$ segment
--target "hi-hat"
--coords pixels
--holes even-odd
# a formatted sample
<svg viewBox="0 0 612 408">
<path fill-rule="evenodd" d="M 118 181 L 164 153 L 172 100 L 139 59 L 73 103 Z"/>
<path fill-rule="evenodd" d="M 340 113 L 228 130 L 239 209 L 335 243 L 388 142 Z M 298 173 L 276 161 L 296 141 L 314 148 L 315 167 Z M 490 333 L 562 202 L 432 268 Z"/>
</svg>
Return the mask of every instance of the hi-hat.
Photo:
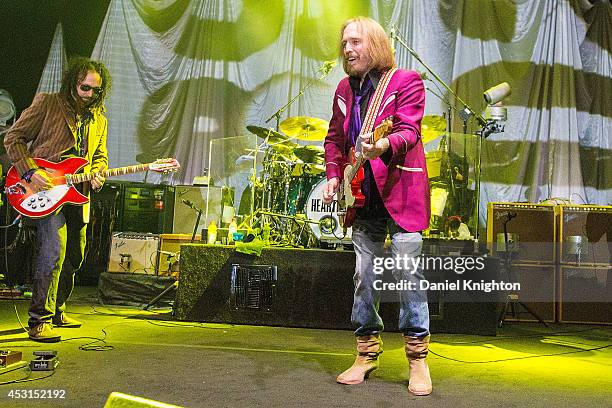
<svg viewBox="0 0 612 408">
<path fill-rule="evenodd" d="M 443 116 L 437 115 L 428 115 L 424 116 L 421 122 L 421 128 L 422 142 L 425 144 L 430 142 L 436 139 L 441 136 L 446 129 L 446 120 Z"/>
<path fill-rule="evenodd" d="M 319 141 L 324 139 L 327 134 L 329 123 L 322 119 L 307 117 L 293 117 L 285 120 L 280 124 L 280 130 L 287 135 L 291 137 L 306 141 Z"/>
<path fill-rule="evenodd" d="M 300 159 L 305 163 L 318 164 L 324 164 L 324 151 L 323 147 L 311 145 L 306 146 L 301 146 L 294 149 L 293 153 Z"/>
</svg>

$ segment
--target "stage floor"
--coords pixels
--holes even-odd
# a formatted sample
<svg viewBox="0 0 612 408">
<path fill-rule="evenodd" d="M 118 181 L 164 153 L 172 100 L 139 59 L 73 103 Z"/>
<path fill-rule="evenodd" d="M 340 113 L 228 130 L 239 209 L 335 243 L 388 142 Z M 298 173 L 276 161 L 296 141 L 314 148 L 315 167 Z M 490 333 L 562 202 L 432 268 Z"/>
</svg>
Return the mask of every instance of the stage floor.
<svg viewBox="0 0 612 408">
<path fill-rule="evenodd" d="M 57 349 L 60 363 L 54 376 L 38 381 L 0 386 L 0 406 L 23 407 L 51 406 L 72 407 L 102 407 L 110 392 L 116 391 L 189 407 L 317 406 L 352 407 L 372 406 L 397 407 L 541 407 L 548 406 L 577 407 L 608 407 L 612 396 L 611 382 L 612 348 L 601 348 L 612 344 L 612 328 L 580 325 L 554 325 L 550 328 L 528 323 L 506 323 L 496 337 L 450 334 L 433 335 L 429 360 L 435 390 L 430 397 L 410 397 L 407 392 L 407 367 L 399 333 L 383 334 L 385 351 L 381 357 L 381 367 L 361 386 L 343 386 L 335 383 L 335 376 L 353 362 L 353 334 L 349 331 L 184 322 L 173 321 L 168 311 L 144 312 L 136 308 L 97 305 L 95 288 L 77 287 L 69 307 L 74 317 L 85 323 L 81 329 L 60 329 L 65 341 L 50 346 L 29 341 L 17 322 L 12 300 L 0 300 L 0 348 L 20 350 L 29 361 L 34 350 Z M 37 400 L 16 401 L 6 397 L 11 389 L 65 389 L 67 398 L 59 403 Z M 80 351 L 79 347 L 92 342 L 94 338 L 104 338 L 111 351 Z M 24 378 L 26 372 L 18 371 L 0 375 L 1 382 Z M 27 320 L 27 301 L 15 301 L 22 322 Z M 47 373 L 33 373 L 30 378 L 44 377 Z"/>
</svg>

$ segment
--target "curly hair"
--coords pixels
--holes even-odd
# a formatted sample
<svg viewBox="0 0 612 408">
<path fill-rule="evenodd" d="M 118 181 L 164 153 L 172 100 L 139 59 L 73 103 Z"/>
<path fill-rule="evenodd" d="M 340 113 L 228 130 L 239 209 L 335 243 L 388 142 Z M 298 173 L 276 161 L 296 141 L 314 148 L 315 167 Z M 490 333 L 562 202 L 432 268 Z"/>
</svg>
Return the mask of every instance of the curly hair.
<svg viewBox="0 0 612 408">
<path fill-rule="evenodd" d="M 99 74 L 101 78 L 101 92 L 97 94 L 94 102 L 88 108 L 92 110 L 99 110 L 104 111 L 104 101 L 110 91 L 112 82 L 110 74 L 108 70 L 102 62 L 96 61 L 83 57 L 74 57 L 69 62 L 67 70 L 64 73 L 60 90 L 60 94 L 75 108 L 75 91 L 77 86 L 87 75 L 88 71 L 93 71 Z"/>
</svg>

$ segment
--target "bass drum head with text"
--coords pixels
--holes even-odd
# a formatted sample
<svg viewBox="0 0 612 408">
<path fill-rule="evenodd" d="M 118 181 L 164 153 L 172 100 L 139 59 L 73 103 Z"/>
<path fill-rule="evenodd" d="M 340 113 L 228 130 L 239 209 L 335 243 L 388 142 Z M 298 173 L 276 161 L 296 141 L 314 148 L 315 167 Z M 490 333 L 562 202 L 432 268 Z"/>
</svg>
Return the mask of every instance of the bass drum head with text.
<svg viewBox="0 0 612 408">
<path fill-rule="evenodd" d="M 313 233 L 319 241 L 344 243 L 351 240 L 352 228 L 347 229 L 346 236 L 344 233 L 337 215 L 338 204 L 336 198 L 329 204 L 323 204 L 323 191 L 327 181 L 326 179 L 321 179 L 314 187 L 309 195 L 305 205 L 305 214 L 309 220 L 319 222 L 317 223 L 309 223 L 311 229 Z"/>
</svg>

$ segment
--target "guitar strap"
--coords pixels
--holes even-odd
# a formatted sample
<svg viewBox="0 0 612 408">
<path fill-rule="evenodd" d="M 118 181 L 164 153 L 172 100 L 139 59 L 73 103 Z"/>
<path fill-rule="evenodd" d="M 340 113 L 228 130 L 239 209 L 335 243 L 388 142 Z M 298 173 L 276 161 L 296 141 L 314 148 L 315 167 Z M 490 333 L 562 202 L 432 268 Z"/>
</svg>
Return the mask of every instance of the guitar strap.
<svg viewBox="0 0 612 408">
<path fill-rule="evenodd" d="M 383 74 L 380 80 L 367 111 L 359 136 L 361 136 L 372 131 L 374 127 L 374 124 L 377 114 L 382 102 L 383 96 L 389 84 L 392 77 L 397 70 L 397 68 L 392 68 Z"/>
</svg>

